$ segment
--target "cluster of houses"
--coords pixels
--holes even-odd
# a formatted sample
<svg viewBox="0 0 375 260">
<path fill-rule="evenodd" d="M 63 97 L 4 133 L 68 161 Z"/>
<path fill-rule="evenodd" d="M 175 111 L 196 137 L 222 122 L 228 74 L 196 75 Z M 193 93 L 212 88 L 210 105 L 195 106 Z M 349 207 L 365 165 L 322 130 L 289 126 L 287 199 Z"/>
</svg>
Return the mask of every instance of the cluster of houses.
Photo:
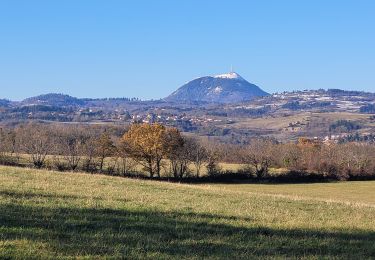
<svg viewBox="0 0 375 260">
<path fill-rule="evenodd" d="M 204 117 L 193 116 L 189 116 L 185 114 L 179 115 L 163 115 L 151 113 L 148 113 L 144 114 L 133 114 L 131 117 L 132 122 L 153 123 L 158 123 L 169 124 L 175 122 L 189 122 L 195 124 L 200 124 L 216 122 L 222 122 L 222 120 L 220 119 L 211 118 L 203 116 Z"/>
</svg>

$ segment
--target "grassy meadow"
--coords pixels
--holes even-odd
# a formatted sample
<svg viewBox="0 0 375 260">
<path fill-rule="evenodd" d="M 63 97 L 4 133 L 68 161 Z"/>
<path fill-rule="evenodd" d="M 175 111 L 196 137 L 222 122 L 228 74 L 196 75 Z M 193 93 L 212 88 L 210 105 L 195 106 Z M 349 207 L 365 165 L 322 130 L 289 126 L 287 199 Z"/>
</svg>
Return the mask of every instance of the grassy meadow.
<svg viewBox="0 0 375 260">
<path fill-rule="evenodd" d="M 242 184 L 192 185 L 76 173 L 62 173 L 49 171 L 6 167 L 0 167 L 0 258 L 50 258 L 54 259 L 75 258 L 133 258 L 137 259 L 226 258 L 232 259 L 275 258 L 319 259 L 324 258 L 368 259 L 375 258 L 375 181 L 313 184 Z"/>
<path fill-rule="evenodd" d="M 330 202 L 334 202 L 353 205 L 366 205 L 370 207 L 375 207 L 375 181 L 354 181 L 350 182 L 316 183 L 290 184 L 215 184 L 215 187 L 230 191 L 244 193 L 256 194 L 260 193 L 266 196 L 271 196 L 284 197 L 296 200 L 310 200 Z"/>
</svg>

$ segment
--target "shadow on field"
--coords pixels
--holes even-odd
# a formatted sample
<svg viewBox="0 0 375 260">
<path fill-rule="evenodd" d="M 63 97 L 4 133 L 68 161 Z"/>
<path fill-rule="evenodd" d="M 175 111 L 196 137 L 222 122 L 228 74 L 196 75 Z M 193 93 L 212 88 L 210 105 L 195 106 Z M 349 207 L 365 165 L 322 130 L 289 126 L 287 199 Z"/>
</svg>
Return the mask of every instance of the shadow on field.
<svg viewBox="0 0 375 260">
<path fill-rule="evenodd" d="M 252 219 L 245 219 L 237 217 L 225 217 L 216 215 L 175 212 L 120 210 L 101 208 L 91 208 L 87 209 L 75 208 L 32 206 L 8 204 L 0 204 L 0 240 L 8 240 L 25 239 L 31 241 L 46 243 L 52 254 L 63 256 L 106 256 L 150 257 L 154 256 L 163 257 L 185 257 L 242 258 L 278 256 L 291 257 L 310 257 L 367 258 L 375 257 L 375 232 L 347 231 L 331 231 L 288 229 L 275 229 L 263 227 L 240 227 L 245 223 L 251 224 Z M 18 194 L 14 193 L 15 199 Z"/>
<path fill-rule="evenodd" d="M 50 198 L 69 199 L 77 199 L 82 198 L 81 196 L 71 195 L 59 195 L 40 193 L 35 193 L 27 192 L 23 193 L 7 190 L 3 190 L 1 191 L 0 192 L 0 196 L 9 197 L 14 197 L 18 199 L 24 199 L 39 198 L 52 199 Z"/>
</svg>

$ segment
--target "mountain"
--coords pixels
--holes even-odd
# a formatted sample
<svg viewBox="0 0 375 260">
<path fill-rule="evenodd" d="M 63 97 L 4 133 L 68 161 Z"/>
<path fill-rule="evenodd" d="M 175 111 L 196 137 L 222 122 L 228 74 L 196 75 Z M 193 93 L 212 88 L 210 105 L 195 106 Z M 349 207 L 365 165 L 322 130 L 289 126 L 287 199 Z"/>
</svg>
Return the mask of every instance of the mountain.
<svg viewBox="0 0 375 260">
<path fill-rule="evenodd" d="M 174 102 L 201 102 L 224 103 L 234 103 L 252 100 L 256 97 L 267 96 L 268 94 L 257 86 L 248 82 L 238 74 L 234 72 L 213 76 L 200 77 L 189 82 L 184 85 L 164 99 L 167 101 Z"/>
<path fill-rule="evenodd" d="M 10 104 L 12 102 L 6 99 L 0 99 L 0 107 L 8 107 Z"/>
<path fill-rule="evenodd" d="M 62 94 L 50 93 L 51 94 L 46 94 L 28 98 L 22 101 L 22 105 L 42 105 L 61 106 L 79 106 L 84 104 L 84 101 L 80 99 L 67 95 Z"/>
</svg>

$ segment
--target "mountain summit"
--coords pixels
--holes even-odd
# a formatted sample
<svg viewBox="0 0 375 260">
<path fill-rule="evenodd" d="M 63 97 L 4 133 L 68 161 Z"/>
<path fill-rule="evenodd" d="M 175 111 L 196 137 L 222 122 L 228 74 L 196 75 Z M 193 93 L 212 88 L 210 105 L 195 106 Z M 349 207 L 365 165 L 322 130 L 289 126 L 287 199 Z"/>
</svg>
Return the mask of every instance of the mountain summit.
<svg viewBox="0 0 375 260">
<path fill-rule="evenodd" d="M 199 102 L 226 103 L 234 103 L 252 100 L 255 97 L 270 95 L 257 86 L 248 82 L 238 74 L 234 72 L 230 72 L 230 73 L 213 76 L 207 76 L 198 78 L 191 81 L 182 86 L 177 90 L 164 99 L 167 101 L 176 102 Z"/>
</svg>

